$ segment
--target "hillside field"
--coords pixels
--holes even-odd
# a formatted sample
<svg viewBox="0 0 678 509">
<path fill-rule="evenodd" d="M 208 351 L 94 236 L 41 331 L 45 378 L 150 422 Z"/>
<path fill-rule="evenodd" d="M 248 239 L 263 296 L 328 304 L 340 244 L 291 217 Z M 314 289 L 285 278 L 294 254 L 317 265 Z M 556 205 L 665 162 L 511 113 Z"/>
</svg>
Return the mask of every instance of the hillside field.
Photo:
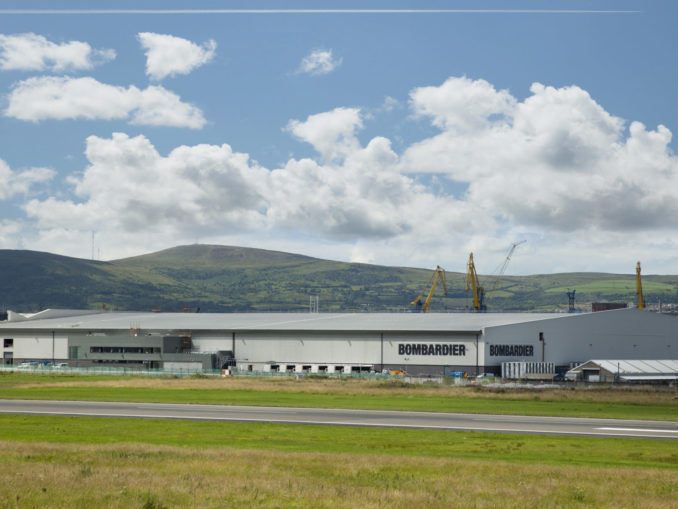
<svg viewBox="0 0 678 509">
<path fill-rule="evenodd" d="M 323 312 L 406 312 L 418 310 L 410 304 L 424 289 L 433 269 L 383 266 L 329 261 L 294 254 L 238 247 L 191 245 L 178 247 L 151 254 L 108 262 L 79 259 L 32 251 L 0 250 L 1 311 L 9 309 L 21 312 L 30 312 L 49 308 L 224 312 L 277 312 L 308 311 L 310 296 L 319 297 L 319 309 Z M 488 311 L 565 311 L 568 307 L 567 292 L 574 289 L 579 309 L 589 311 L 591 301 L 636 303 L 635 273 L 624 274 L 576 273 L 524 276 L 506 276 L 497 281 L 497 275 L 479 275 L 480 281 L 488 292 Z M 430 305 L 431 312 L 468 312 L 472 305 L 471 293 L 466 291 L 465 274 L 447 272 L 447 292 L 444 296 L 441 284 L 437 287 Z M 678 276 L 653 276 L 642 278 L 647 305 L 678 303 Z"/>
</svg>

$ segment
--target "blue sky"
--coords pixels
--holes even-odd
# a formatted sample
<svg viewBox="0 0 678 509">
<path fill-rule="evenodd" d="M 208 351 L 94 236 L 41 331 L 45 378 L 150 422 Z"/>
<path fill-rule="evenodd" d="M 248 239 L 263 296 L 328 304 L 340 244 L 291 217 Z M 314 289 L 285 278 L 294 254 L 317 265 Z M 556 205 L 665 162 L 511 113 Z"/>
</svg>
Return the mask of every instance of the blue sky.
<svg viewBox="0 0 678 509">
<path fill-rule="evenodd" d="M 0 7 L 0 249 L 34 249 L 84 258 L 115 259 L 194 242 L 275 249 L 340 260 L 463 271 L 472 250 L 480 273 L 490 273 L 501 265 L 512 242 L 527 240 L 514 254 L 508 273 L 527 274 L 572 271 L 632 272 L 640 259 L 645 273 L 677 273 L 678 165 L 672 133 L 677 132 L 676 7 L 673 1 L 349 2 L 97 2 L 94 12 L 90 2 L 5 2 Z M 166 10 L 208 9 L 212 12 L 170 12 Z"/>
</svg>

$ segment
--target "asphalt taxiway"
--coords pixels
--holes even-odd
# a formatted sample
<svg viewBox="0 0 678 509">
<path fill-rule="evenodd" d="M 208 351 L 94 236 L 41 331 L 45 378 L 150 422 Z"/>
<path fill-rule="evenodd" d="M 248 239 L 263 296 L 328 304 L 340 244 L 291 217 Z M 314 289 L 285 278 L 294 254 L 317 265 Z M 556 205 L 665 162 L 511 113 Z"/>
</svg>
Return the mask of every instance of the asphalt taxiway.
<svg viewBox="0 0 678 509">
<path fill-rule="evenodd" d="M 669 440 L 678 440 L 678 421 L 658 421 L 499 415 L 426 412 L 306 408 L 147 403 L 75 401 L 17 400 L 5 399 L 0 401 L 0 414 L 13 414 L 123 418 L 164 419 L 235 422 L 270 423 L 396 428 L 552 435 L 646 438 Z"/>
</svg>

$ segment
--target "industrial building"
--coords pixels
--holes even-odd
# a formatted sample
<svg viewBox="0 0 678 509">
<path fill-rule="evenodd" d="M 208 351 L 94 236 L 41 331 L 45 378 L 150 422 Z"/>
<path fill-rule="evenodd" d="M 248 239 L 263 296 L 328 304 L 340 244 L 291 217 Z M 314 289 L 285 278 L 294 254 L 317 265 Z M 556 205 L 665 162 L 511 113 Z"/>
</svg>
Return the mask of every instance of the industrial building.
<svg viewBox="0 0 678 509">
<path fill-rule="evenodd" d="M 591 359 L 641 360 L 678 358 L 678 318 L 630 308 L 583 314 L 488 313 L 364 313 L 342 314 L 308 313 L 235 313 L 231 314 L 110 312 L 66 310 L 47 310 L 29 316 L 9 311 L 7 321 L 0 322 L 1 354 L 3 364 L 37 361 L 64 362 L 72 366 L 117 365 L 132 367 L 183 367 L 187 369 L 221 369 L 234 365 L 242 370 L 327 373 L 370 371 L 397 369 L 413 375 L 446 375 L 452 372 L 501 374 L 503 362 L 549 363 L 560 373 Z"/>
</svg>

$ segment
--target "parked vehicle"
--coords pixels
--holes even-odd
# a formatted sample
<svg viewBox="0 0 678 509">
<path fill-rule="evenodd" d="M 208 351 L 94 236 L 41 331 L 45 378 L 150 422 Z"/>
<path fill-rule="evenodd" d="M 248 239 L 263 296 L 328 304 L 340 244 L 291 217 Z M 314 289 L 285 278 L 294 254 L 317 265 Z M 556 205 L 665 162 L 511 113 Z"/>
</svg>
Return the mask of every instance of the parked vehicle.
<svg viewBox="0 0 678 509">
<path fill-rule="evenodd" d="M 476 378 L 481 380 L 484 379 L 495 378 L 498 376 L 492 373 L 482 373 L 478 375 L 477 374 Z"/>
</svg>

